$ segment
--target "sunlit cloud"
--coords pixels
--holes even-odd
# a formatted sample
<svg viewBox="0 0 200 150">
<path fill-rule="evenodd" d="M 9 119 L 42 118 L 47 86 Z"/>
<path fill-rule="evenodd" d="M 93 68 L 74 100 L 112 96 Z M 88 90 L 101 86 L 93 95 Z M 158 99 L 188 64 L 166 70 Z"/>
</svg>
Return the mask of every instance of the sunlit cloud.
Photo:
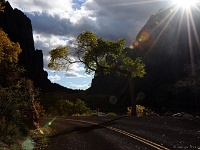
<svg viewBox="0 0 200 150">
<path fill-rule="evenodd" d="M 9 1 L 12 5 L 14 7 L 18 8 L 24 12 L 29 14 L 38 15 L 47 14 L 47 16 L 53 16 L 51 17 L 59 16 L 59 18 L 63 18 L 68 19 L 73 23 L 77 23 L 83 16 L 90 16 L 93 12 L 90 10 L 86 9 L 85 4 L 89 3 L 87 2 L 89 1 L 85 1 L 61 0 L 52 1 L 36 0 L 29 0 L 31 1 L 23 0 L 20 1 L 16 0 L 9 0 Z"/>
<path fill-rule="evenodd" d="M 27 17 L 31 20 L 33 28 L 33 32 L 35 44 L 35 48 L 43 51 L 44 67 L 47 71 L 47 72 L 51 73 L 47 66 L 50 60 L 49 51 L 61 45 L 71 45 L 78 35 L 85 30 L 89 30 L 93 32 L 98 36 L 108 40 L 112 40 L 116 41 L 121 38 L 124 38 L 126 41 L 126 46 L 128 47 L 132 44 L 141 28 L 146 22 L 149 18 L 151 14 L 155 14 L 158 10 L 166 6 L 169 0 L 110 0 L 58 0 L 54 1 L 34 0 L 9 0 L 12 7 L 17 8 L 23 11 Z M 91 78 L 94 76 L 85 74 L 83 66 L 78 66 L 81 64 L 77 64 L 71 66 L 65 70 L 65 74 L 63 78 Z"/>
<path fill-rule="evenodd" d="M 57 81 L 61 80 L 61 77 L 57 75 L 52 75 L 48 76 L 48 78 L 51 82 L 55 83 L 53 82 Z"/>
<path fill-rule="evenodd" d="M 67 84 L 73 89 L 84 89 L 84 90 L 89 88 L 91 86 L 89 82 L 89 84 L 74 84 L 70 82 Z"/>
<path fill-rule="evenodd" d="M 12 6 L 15 7 L 20 8 L 22 11 L 27 12 L 38 12 L 40 13 L 45 12 L 49 14 L 58 14 L 64 11 L 70 11 L 74 10 L 72 8 L 73 5 L 71 0 L 60 0 L 52 1 L 36 0 L 28 0 L 30 1 L 24 0 L 19 0 L 21 1 L 15 0 L 9 0 L 10 3 L 11 1 Z"/>
<path fill-rule="evenodd" d="M 71 71 L 72 72 L 69 71 L 65 73 L 65 76 L 68 78 L 87 78 L 92 77 L 90 75 L 82 74 L 81 74 L 77 72 Z"/>
<path fill-rule="evenodd" d="M 75 63 L 71 65 L 70 65 L 66 71 L 65 72 L 65 76 L 68 78 L 91 78 L 91 75 L 89 75 L 83 72 L 85 71 L 84 67 L 79 64 Z"/>
</svg>

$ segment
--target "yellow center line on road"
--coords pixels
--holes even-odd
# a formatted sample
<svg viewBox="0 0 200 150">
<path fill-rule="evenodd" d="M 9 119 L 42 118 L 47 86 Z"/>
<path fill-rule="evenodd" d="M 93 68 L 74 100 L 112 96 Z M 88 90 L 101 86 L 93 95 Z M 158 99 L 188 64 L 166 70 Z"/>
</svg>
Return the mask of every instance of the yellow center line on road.
<svg viewBox="0 0 200 150">
<path fill-rule="evenodd" d="M 163 146 L 154 142 L 148 140 L 141 137 L 128 132 L 124 131 L 120 129 L 119 129 L 109 126 L 99 123 L 91 122 L 81 120 L 67 119 L 63 119 L 65 120 L 77 122 L 85 123 L 89 124 L 103 127 L 111 130 L 122 134 L 127 136 L 131 138 L 141 142 L 154 148 L 158 150 L 170 150 L 170 149 Z"/>
</svg>

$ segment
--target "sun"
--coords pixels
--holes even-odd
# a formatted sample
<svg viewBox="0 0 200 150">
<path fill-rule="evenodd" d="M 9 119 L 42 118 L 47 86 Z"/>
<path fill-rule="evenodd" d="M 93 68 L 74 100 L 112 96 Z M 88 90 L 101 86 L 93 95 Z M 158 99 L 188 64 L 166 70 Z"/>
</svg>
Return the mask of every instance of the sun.
<svg viewBox="0 0 200 150">
<path fill-rule="evenodd" d="M 199 1 L 200 0 L 171 0 L 173 4 L 177 5 L 179 7 L 185 8 L 189 8 L 196 5 Z"/>
</svg>

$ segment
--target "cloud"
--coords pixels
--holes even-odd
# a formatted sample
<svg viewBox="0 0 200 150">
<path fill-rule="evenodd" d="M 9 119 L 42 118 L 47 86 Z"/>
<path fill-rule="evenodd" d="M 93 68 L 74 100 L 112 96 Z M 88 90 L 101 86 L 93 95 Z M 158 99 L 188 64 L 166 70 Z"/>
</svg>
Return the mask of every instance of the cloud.
<svg viewBox="0 0 200 150">
<path fill-rule="evenodd" d="M 40 13 L 45 12 L 52 15 L 57 14 L 61 14 L 63 12 L 70 12 L 74 9 L 72 9 L 73 5 L 72 0 L 59 0 L 53 1 L 35 0 L 9 0 L 13 7 L 16 7 L 20 9 L 25 12 L 30 12 L 30 13 L 34 12 L 38 12 Z"/>
<path fill-rule="evenodd" d="M 65 73 L 65 76 L 68 78 L 90 78 L 91 76 L 87 74 L 84 73 L 85 70 L 83 66 L 80 66 L 80 64 L 75 63 L 77 64 L 73 64 L 69 66 Z"/>
<path fill-rule="evenodd" d="M 44 64 L 44 68 L 48 69 L 47 65 L 48 65 L 50 58 L 49 51 L 61 45 L 66 45 L 72 43 L 77 36 L 85 30 L 89 30 L 95 33 L 99 37 L 101 37 L 107 40 L 112 40 L 116 41 L 121 38 L 124 38 L 126 41 L 126 47 L 129 47 L 134 41 L 137 34 L 144 25 L 151 15 L 156 13 L 160 9 L 164 7 L 168 4 L 169 0 L 58 0 L 54 1 L 36 0 L 9 0 L 12 7 L 17 8 L 23 11 L 31 20 L 33 28 L 33 32 L 35 44 L 35 48 L 38 49 L 43 50 Z M 90 76 L 83 73 L 84 68 L 78 64 L 74 64 L 68 68 L 68 71 L 64 74 L 68 78 L 88 78 L 92 76 Z M 59 80 L 59 76 L 50 76 L 51 80 L 54 81 Z"/>
<path fill-rule="evenodd" d="M 118 40 L 120 38 L 125 38 L 128 46 L 132 43 L 140 29 L 151 15 L 164 6 L 168 2 L 164 1 L 140 0 L 103 0 L 83 0 L 85 1 L 77 0 L 60 0 L 56 1 L 30 0 L 31 1 L 23 0 L 20 1 L 16 0 L 10 0 L 14 6 L 22 9 L 31 20 L 33 25 L 33 29 L 39 34 L 54 35 L 60 36 L 71 37 L 75 38 L 77 35 L 85 30 L 90 30 L 96 33 L 97 35 L 106 39 Z"/>
<path fill-rule="evenodd" d="M 48 76 L 48 78 L 51 82 L 55 83 L 53 82 L 57 81 L 61 80 L 61 77 L 57 75 L 52 75 Z"/>
<path fill-rule="evenodd" d="M 67 84 L 73 89 L 81 89 L 85 90 L 89 88 L 91 85 L 89 84 L 74 84 L 70 82 Z"/>
<path fill-rule="evenodd" d="M 81 65 L 76 63 L 75 64 L 71 64 L 68 69 L 68 71 L 79 71 L 77 72 L 81 71 L 84 71 L 85 70 L 83 66 L 79 66 Z"/>
<path fill-rule="evenodd" d="M 69 72 L 71 71 L 69 71 L 65 73 L 65 76 L 68 78 L 89 78 L 92 76 L 85 74 L 81 74 L 77 72 L 73 71 Z"/>
<path fill-rule="evenodd" d="M 166 5 L 166 0 L 161 1 L 159 0 L 122 0 L 67 0 L 48 1 L 40 0 L 10 0 L 12 6 L 23 10 L 27 16 L 31 19 L 34 32 L 35 48 L 43 50 L 44 57 L 47 57 L 48 51 L 60 45 L 65 45 L 68 41 L 63 39 L 75 39 L 82 31 L 89 30 L 98 35 L 96 36 L 102 37 L 108 40 L 117 40 L 120 38 L 126 38 L 126 46 L 129 47 L 133 42 L 137 34 L 148 18 L 158 10 Z M 46 66 L 47 62 L 45 62 L 45 68 Z"/>
</svg>

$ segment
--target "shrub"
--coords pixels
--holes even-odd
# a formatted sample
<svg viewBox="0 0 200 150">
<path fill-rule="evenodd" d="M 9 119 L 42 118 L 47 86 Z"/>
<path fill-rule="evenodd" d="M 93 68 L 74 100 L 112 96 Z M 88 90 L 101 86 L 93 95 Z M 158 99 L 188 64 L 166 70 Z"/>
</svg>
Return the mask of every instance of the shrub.
<svg viewBox="0 0 200 150">
<path fill-rule="evenodd" d="M 30 91 L 26 89 L 10 88 L 4 88 L 0 87 L 0 134 L 0 141 L 2 141 L 8 144 L 8 145 L 12 145 L 12 144 L 17 137 L 19 138 L 22 137 L 27 136 L 31 125 L 32 127 L 35 118 L 34 117 L 34 113 L 32 109 L 33 105 L 31 100 L 30 99 Z"/>
<path fill-rule="evenodd" d="M 138 117 L 143 116 L 145 109 L 145 107 L 140 105 L 136 105 L 136 112 Z M 131 111 L 132 107 L 127 107 L 127 112 L 128 110 L 127 115 L 130 116 L 131 116 Z"/>
<path fill-rule="evenodd" d="M 48 110 L 48 115 L 57 116 L 91 116 L 89 115 L 93 112 L 86 106 L 85 102 L 80 99 L 77 99 L 75 103 L 72 102 L 68 100 L 62 100 L 62 99 L 58 101 L 55 107 L 50 107 Z"/>
<path fill-rule="evenodd" d="M 27 91 L 21 91 L 17 89 L 15 90 L 13 90 L 9 88 L 0 88 L 0 110 L 1 108 L 0 117 L 1 125 L 5 124 L 4 129 L 2 133 L 7 134 L 7 133 L 11 134 L 15 134 L 12 128 L 15 128 L 23 126 L 24 129 L 25 123 L 24 116 L 26 116 L 30 114 L 26 114 L 26 109 L 28 108 L 29 102 L 29 98 L 28 93 L 25 92 Z"/>
<path fill-rule="evenodd" d="M 43 107 L 39 101 L 34 101 L 33 103 L 40 117 L 46 117 L 45 111 Z"/>
<path fill-rule="evenodd" d="M 99 114 L 95 113 L 91 113 L 90 116 L 99 116 Z"/>
<path fill-rule="evenodd" d="M 84 115 L 82 114 L 86 115 L 87 113 L 87 115 L 91 114 L 91 110 L 86 106 L 85 102 L 80 99 L 76 99 L 78 100 L 76 101 L 74 106 L 76 114 Z"/>
<path fill-rule="evenodd" d="M 59 100 L 57 104 L 56 108 L 59 114 L 59 116 L 65 116 L 63 115 L 67 116 L 71 116 L 74 112 L 74 104 L 68 100 Z"/>
<path fill-rule="evenodd" d="M 117 116 L 117 114 L 113 112 L 110 112 L 105 115 L 107 116 Z"/>
<path fill-rule="evenodd" d="M 145 108 L 145 107 L 140 105 L 136 105 L 136 109 L 137 115 L 138 117 L 143 116 L 143 115 Z"/>
</svg>

